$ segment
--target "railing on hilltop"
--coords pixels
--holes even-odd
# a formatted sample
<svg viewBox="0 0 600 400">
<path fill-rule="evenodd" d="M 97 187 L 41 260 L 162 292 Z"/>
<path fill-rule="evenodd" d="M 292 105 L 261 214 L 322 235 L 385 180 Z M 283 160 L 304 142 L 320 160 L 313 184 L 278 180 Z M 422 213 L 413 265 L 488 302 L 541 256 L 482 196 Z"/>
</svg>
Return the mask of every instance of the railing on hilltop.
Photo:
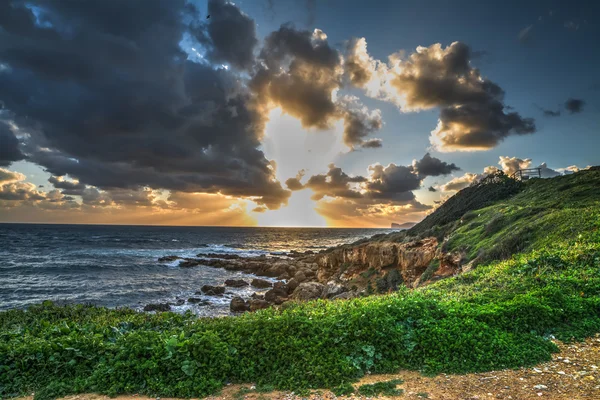
<svg viewBox="0 0 600 400">
<path fill-rule="evenodd" d="M 514 173 L 510 176 L 512 178 L 521 180 L 521 181 L 530 179 L 531 178 L 541 178 L 541 168 L 537 167 L 539 168 L 521 169 L 519 170 Z"/>
</svg>

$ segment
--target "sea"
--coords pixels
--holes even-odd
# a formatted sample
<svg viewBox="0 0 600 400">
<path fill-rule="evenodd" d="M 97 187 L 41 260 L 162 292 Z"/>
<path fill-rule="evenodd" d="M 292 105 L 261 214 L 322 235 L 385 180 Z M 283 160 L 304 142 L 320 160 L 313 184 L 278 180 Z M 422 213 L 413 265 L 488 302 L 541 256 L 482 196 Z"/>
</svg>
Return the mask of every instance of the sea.
<svg viewBox="0 0 600 400">
<path fill-rule="evenodd" d="M 282 255 L 292 251 L 320 250 L 379 234 L 393 232 L 389 229 L 231 227 L 179 227 L 155 226 L 75 225 L 26 224 L 0 224 L 0 310 L 20 309 L 49 300 L 59 303 L 82 303 L 110 307 L 127 307 L 142 310 L 145 305 L 153 303 L 176 303 L 178 299 L 199 298 L 206 302 L 171 307 L 174 312 L 192 312 L 200 316 L 221 316 L 229 314 L 229 303 L 233 296 L 248 297 L 255 291 L 251 288 L 228 288 L 223 297 L 196 295 L 204 284 L 221 285 L 228 278 L 252 280 L 253 276 L 240 272 L 208 267 L 178 268 L 178 262 L 158 262 L 159 257 L 170 255 L 193 257 L 199 253 L 237 254 L 241 256 Z"/>
</svg>

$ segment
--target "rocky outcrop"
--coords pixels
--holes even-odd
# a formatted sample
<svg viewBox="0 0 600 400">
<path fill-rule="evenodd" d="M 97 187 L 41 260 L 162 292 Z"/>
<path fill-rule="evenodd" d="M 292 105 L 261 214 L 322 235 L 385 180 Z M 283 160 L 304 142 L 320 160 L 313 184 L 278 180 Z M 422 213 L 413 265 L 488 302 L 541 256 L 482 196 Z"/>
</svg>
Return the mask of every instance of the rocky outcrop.
<svg viewBox="0 0 600 400">
<path fill-rule="evenodd" d="M 438 240 L 432 237 L 421 240 L 404 243 L 382 242 L 369 242 L 355 246 L 341 247 L 317 256 L 316 261 L 319 267 L 317 276 L 320 282 L 326 282 L 330 280 L 348 281 L 356 277 L 361 273 L 371 269 L 378 271 L 389 269 L 398 269 L 406 283 L 416 282 L 437 254 Z"/>
<path fill-rule="evenodd" d="M 271 306 L 272 305 L 268 302 L 264 300 L 258 299 L 251 299 L 249 302 L 249 307 L 250 311 L 254 311 L 267 308 Z"/>
</svg>

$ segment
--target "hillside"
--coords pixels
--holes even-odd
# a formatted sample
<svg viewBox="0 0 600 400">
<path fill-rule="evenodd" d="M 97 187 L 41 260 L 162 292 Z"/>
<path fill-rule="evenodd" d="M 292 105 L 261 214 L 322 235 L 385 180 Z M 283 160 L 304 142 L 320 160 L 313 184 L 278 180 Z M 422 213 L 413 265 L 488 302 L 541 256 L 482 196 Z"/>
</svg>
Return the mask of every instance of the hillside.
<svg viewBox="0 0 600 400">
<path fill-rule="evenodd" d="M 282 389 L 305 393 L 314 388 L 331 388 L 339 394 L 355 391 L 350 384 L 369 373 L 396 373 L 402 369 L 432 374 L 477 372 L 534 365 L 549 360 L 558 349 L 551 337 L 564 341 L 582 340 L 600 331 L 600 170 L 596 168 L 569 176 L 519 183 L 497 176 L 460 192 L 414 228 L 316 254 L 319 279 L 354 279 L 374 291 L 395 292 L 376 296 L 365 296 L 348 300 L 295 302 L 235 317 L 204 319 L 171 313 L 146 314 L 126 309 L 114 310 L 84 305 L 62 306 L 46 303 L 24 310 L 0 312 L 0 398 L 35 394 L 36 399 L 49 399 L 76 393 L 92 392 L 112 395 L 134 393 L 165 397 L 196 397 L 216 393 L 228 383 L 256 383 L 259 390 Z"/>
<path fill-rule="evenodd" d="M 483 263 L 507 259 L 517 253 L 544 248 L 549 245 L 573 238 L 590 230 L 597 221 L 589 219 L 589 213 L 597 210 L 600 199 L 600 167 L 595 167 L 578 173 L 547 179 L 534 179 L 522 182 L 509 178 L 501 173 L 488 176 L 481 181 L 457 193 L 422 221 L 409 230 L 374 237 L 330 250 L 316 261 L 326 271 L 327 279 L 340 279 L 352 285 L 369 285 L 384 292 L 391 288 L 385 283 L 390 273 L 400 271 L 404 285 L 414 287 L 463 272 Z"/>
</svg>

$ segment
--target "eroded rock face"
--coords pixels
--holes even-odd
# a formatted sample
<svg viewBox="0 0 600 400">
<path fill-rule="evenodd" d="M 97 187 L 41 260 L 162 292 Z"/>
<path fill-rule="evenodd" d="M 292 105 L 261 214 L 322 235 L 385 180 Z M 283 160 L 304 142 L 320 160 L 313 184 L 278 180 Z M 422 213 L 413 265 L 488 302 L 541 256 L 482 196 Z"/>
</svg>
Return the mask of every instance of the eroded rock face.
<svg viewBox="0 0 600 400">
<path fill-rule="evenodd" d="M 379 242 L 369 242 L 356 246 L 339 248 L 324 254 L 320 254 L 315 258 L 319 267 L 318 274 L 318 281 L 325 282 L 332 280 L 349 281 L 361 273 L 372 268 L 378 271 L 394 268 L 399 270 L 405 282 L 411 283 L 417 280 L 436 256 L 438 243 L 436 238 L 431 238 L 405 243 Z"/>
<path fill-rule="evenodd" d="M 302 301 L 318 299 L 324 297 L 326 292 L 326 286 L 320 283 L 316 282 L 304 282 L 299 285 L 294 291 L 292 295 L 292 299 Z"/>
</svg>

